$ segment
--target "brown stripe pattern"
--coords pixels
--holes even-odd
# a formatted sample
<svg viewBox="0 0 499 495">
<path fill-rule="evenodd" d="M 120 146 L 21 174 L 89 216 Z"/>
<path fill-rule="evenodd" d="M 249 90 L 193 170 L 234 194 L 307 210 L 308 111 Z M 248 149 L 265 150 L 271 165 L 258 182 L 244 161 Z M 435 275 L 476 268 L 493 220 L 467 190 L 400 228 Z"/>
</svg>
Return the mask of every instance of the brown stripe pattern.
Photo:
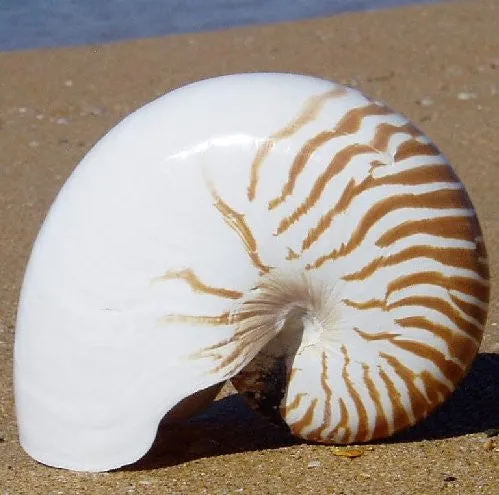
<svg viewBox="0 0 499 495">
<path fill-rule="evenodd" d="M 258 354 L 266 369 L 248 366 L 234 382 L 241 392 L 251 392 L 253 405 L 264 401 L 250 387 L 277 391 L 274 407 L 295 435 L 313 441 L 339 443 L 363 442 L 388 436 L 425 417 L 448 397 L 466 373 L 480 345 L 489 301 L 489 276 L 485 247 L 475 212 L 463 186 L 439 150 L 411 123 L 382 104 L 371 101 L 352 90 L 335 87 L 328 92 L 312 96 L 295 118 L 262 142 L 251 162 L 245 194 L 247 209 L 236 210 L 223 199 L 212 182 L 206 181 L 213 205 L 246 254 L 257 281 L 253 287 L 239 290 L 204 283 L 190 268 L 166 273 L 159 280 L 181 280 L 197 294 L 225 299 L 228 308 L 218 314 L 186 315 L 179 314 L 165 315 L 163 323 L 206 327 L 229 326 L 234 329 L 231 337 L 203 349 L 191 358 L 213 360 L 212 372 L 225 379 L 238 373 Z M 287 176 L 270 187 L 261 188 L 261 171 L 270 156 L 281 157 Z M 329 101 L 345 103 L 342 116 L 327 111 Z M 268 262 L 262 253 L 283 253 L 280 263 Z M 267 236 L 258 238 L 255 225 L 268 224 Z M 274 371 L 284 366 L 283 383 L 265 383 L 281 375 Z M 294 139 L 299 148 L 293 157 L 285 140 Z"/>
</svg>

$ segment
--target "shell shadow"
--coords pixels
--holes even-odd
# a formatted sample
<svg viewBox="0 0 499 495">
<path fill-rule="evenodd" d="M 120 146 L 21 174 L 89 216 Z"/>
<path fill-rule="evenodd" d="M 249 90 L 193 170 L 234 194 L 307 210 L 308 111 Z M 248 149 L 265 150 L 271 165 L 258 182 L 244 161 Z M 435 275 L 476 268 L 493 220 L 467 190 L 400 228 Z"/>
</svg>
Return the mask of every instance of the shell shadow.
<svg viewBox="0 0 499 495">
<path fill-rule="evenodd" d="M 235 394 L 214 402 L 201 414 L 182 422 L 169 423 L 161 422 L 154 442 L 148 453 L 141 459 L 135 463 L 120 469 L 129 470 L 147 470 L 176 465 L 201 458 L 244 452 L 276 448 L 299 443 L 286 429 L 273 424 L 263 417 L 250 409 L 241 396 Z"/>
<path fill-rule="evenodd" d="M 121 469 L 128 470 L 150 470 L 180 464 L 200 458 L 267 449 L 275 449 L 303 442 L 291 436 L 286 429 L 272 424 L 262 416 L 252 411 L 239 395 L 231 395 L 213 403 L 201 414 L 186 421 L 160 425 L 154 444 L 146 455 L 139 461 Z M 499 354 L 480 353 L 469 373 L 457 391 L 435 412 L 427 419 L 415 426 L 390 438 L 376 443 L 401 443 L 453 437 L 471 433 L 483 432 L 499 428 Z"/>
</svg>

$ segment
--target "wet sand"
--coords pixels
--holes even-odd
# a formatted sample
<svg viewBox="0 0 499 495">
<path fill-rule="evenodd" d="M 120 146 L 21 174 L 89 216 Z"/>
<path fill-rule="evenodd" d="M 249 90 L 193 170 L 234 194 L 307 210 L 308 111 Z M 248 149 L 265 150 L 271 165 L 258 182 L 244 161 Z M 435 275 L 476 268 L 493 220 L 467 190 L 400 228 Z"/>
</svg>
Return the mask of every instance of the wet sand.
<svg viewBox="0 0 499 495">
<path fill-rule="evenodd" d="M 494 283 L 499 272 L 499 58 L 499 0 L 476 0 L 340 16 L 221 32 L 168 37 L 106 45 L 0 54 L 0 494 L 93 494 L 115 493 L 174 494 L 230 494 L 234 493 L 279 494 L 311 493 L 316 494 L 499 494 L 499 438 L 493 430 L 499 428 L 499 302 Z M 493 285 L 490 316 L 478 359 L 461 388 L 436 414 L 422 424 L 391 440 L 360 447 L 362 456 L 349 458 L 340 455 L 345 449 L 299 443 L 248 410 L 229 390 L 204 414 L 175 428 L 161 428 L 151 455 L 133 467 L 106 474 L 73 473 L 42 466 L 28 457 L 18 444 L 12 393 L 12 352 L 18 292 L 31 246 L 48 208 L 65 179 L 89 148 L 114 124 L 131 111 L 170 89 L 206 77 L 243 71 L 285 71 L 311 74 L 355 86 L 408 116 L 435 141 L 452 162 L 468 190 L 478 212 L 488 247 Z"/>
</svg>

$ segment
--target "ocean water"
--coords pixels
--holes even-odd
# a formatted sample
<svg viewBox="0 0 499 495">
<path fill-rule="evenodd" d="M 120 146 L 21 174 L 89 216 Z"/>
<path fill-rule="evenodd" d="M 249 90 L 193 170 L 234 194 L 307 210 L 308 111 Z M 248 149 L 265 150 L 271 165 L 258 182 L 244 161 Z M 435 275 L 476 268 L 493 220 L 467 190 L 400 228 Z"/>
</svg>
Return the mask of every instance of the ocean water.
<svg viewBox="0 0 499 495">
<path fill-rule="evenodd" d="M 179 33 L 222 29 L 237 26 L 327 16 L 342 12 L 384 8 L 413 3 L 431 3 L 436 0 L 0 0 L 0 51 L 106 42 Z"/>
</svg>

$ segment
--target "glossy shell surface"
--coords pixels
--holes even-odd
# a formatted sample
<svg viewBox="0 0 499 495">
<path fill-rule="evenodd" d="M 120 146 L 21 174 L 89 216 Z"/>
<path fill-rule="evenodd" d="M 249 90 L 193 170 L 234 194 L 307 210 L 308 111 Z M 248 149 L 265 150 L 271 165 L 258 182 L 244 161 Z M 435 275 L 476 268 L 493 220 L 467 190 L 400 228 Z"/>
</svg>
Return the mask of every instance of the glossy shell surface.
<svg viewBox="0 0 499 495">
<path fill-rule="evenodd" d="M 61 190 L 38 236 L 27 271 L 20 301 L 15 350 L 15 390 L 21 442 L 28 453 L 43 463 L 78 470 L 101 471 L 134 462 L 149 449 L 162 416 L 187 397 L 230 378 L 252 405 L 285 424 L 300 438 L 328 443 L 362 442 L 385 437 L 424 418 L 453 391 L 468 369 L 478 349 L 486 317 L 489 288 L 486 253 L 476 215 L 464 187 L 441 152 L 403 116 L 349 88 L 316 78 L 285 74 L 242 74 L 204 81 L 181 88 L 143 107 L 120 123 L 90 151 Z"/>
</svg>

